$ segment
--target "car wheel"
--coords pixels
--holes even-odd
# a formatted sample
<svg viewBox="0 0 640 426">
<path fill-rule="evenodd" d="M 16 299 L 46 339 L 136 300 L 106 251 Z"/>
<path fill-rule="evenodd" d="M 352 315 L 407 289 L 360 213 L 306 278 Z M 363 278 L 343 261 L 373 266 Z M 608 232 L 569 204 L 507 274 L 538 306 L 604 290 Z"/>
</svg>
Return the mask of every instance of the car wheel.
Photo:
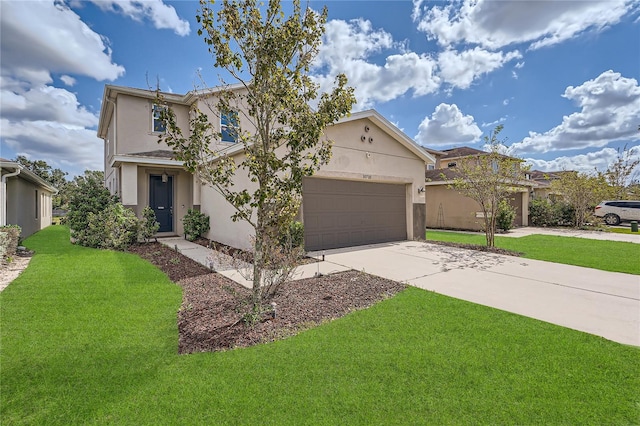
<svg viewBox="0 0 640 426">
<path fill-rule="evenodd" d="M 604 220 L 607 225 L 618 225 L 620 222 L 620 218 L 619 216 L 615 214 L 610 213 L 604 216 Z"/>
</svg>

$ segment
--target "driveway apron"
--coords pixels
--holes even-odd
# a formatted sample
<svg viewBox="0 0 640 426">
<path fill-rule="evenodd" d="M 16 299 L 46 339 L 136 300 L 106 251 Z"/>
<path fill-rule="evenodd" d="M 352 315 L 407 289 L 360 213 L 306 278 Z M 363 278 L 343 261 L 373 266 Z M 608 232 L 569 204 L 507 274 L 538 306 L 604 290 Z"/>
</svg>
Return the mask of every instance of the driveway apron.
<svg viewBox="0 0 640 426">
<path fill-rule="evenodd" d="M 640 346 L 640 277 L 636 275 L 609 272 L 593 269 L 520 258 L 413 241 L 390 243 L 324 251 L 325 261 L 393 280 L 403 282 L 445 295 L 515 313 L 581 331 L 601 336 L 620 343 Z M 320 256 L 323 252 L 316 252 L 311 255 Z"/>
</svg>

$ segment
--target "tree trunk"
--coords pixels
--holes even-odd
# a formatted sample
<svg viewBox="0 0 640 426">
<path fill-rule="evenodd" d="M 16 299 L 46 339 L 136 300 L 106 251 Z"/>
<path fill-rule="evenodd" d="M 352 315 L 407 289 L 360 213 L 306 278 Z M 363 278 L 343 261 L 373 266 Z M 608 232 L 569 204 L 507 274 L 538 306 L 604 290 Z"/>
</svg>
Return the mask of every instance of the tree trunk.
<svg viewBox="0 0 640 426">
<path fill-rule="evenodd" d="M 261 290 L 262 273 L 264 261 L 264 246 L 263 233 L 264 233 L 263 226 L 262 213 L 259 209 L 256 216 L 258 216 L 256 229 L 255 230 L 254 253 L 253 266 L 252 309 L 254 313 L 259 311 L 262 299 Z"/>
</svg>

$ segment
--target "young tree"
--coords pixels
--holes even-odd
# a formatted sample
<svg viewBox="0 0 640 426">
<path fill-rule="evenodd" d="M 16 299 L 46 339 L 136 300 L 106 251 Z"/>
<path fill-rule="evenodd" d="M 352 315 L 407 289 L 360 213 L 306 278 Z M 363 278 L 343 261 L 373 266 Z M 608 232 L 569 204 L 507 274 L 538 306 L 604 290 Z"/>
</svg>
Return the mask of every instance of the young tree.
<svg viewBox="0 0 640 426">
<path fill-rule="evenodd" d="M 236 159 L 219 154 L 211 144 L 222 137 L 202 111 L 192 110 L 190 117 L 190 129 L 179 129 L 174 112 L 168 106 L 160 112 L 166 126 L 166 133 L 161 138 L 174 150 L 177 159 L 183 161 L 186 169 L 197 175 L 200 180 L 216 189 L 237 210 L 231 218 L 248 222 L 254 228 L 253 255 L 253 281 L 252 304 L 254 313 L 259 313 L 266 288 L 277 288 L 273 286 L 263 286 L 263 277 L 266 271 L 278 268 L 282 253 L 278 243 L 279 235 L 288 230 L 299 209 L 303 177 L 309 176 L 330 159 L 331 143 L 323 135 L 324 129 L 349 113 L 355 101 L 352 88 L 347 87 L 347 78 L 340 74 L 332 91 L 318 96 L 319 87 L 308 74 L 318 53 L 327 17 L 327 9 L 319 14 L 310 8 L 302 9 L 299 0 L 293 0 L 291 15 L 285 16 L 279 0 L 270 0 L 266 6 L 259 5 L 257 0 L 223 0 L 216 13 L 212 3 L 200 0 L 201 9 L 196 19 L 202 25 L 199 31 L 215 61 L 215 66 L 225 70 L 234 78 L 242 90 L 221 90 L 219 102 L 211 110 L 218 113 L 240 112 L 241 116 L 228 123 L 238 142 L 244 145 L 244 157 Z M 231 180 L 236 172 L 248 174 L 256 188 L 234 188 Z"/>
<path fill-rule="evenodd" d="M 589 219 L 590 213 L 595 207 L 600 202 L 607 198 L 610 193 L 610 188 L 604 175 L 595 173 L 589 174 L 572 171 L 558 172 L 559 179 L 552 181 L 552 188 L 561 194 L 566 202 L 574 209 L 574 226 L 577 228 L 583 227 Z"/>
<path fill-rule="evenodd" d="M 627 199 L 629 195 L 628 192 L 629 186 L 634 183 L 640 171 L 638 167 L 640 164 L 640 148 L 636 146 L 629 149 L 625 144 L 623 149 L 618 148 L 617 152 L 618 154 L 616 159 L 608 168 L 604 173 L 607 182 L 611 188 L 611 193 L 610 198 L 615 199 Z"/>
<path fill-rule="evenodd" d="M 479 205 L 483 214 L 485 236 L 487 247 L 493 247 L 497 219 L 500 202 L 508 198 L 510 194 L 518 192 L 525 178 L 526 169 L 521 166 L 522 160 L 517 158 L 504 155 L 499 152 L 502 144 L 498 139 L 498 135 L 503 130 L 503 125 L 498 125 L 489 135 L 484 137 L 485 144 L 490 145 L 490 151 L 485 154 L 467 157 L 458 162 L 454 168 L 454 178 L 450 187 L 454 188 L 464 195 L 476 201 Z"/>
</svg>

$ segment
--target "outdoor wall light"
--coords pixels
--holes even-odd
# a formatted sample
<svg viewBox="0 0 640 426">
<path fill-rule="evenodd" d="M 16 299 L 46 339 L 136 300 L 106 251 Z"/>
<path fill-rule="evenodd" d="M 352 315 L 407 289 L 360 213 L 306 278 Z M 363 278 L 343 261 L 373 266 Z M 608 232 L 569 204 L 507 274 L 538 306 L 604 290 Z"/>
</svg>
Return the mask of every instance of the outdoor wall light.
<svg viewBox="0 0 640 426">
<path fill-rule="evenodd" d="M 425 192 L 425 188 L 423 187 L 418 187 L 418 193 L 420 194 Z"/>
<path fill-rule="evenodd" d="M 167 183 L 168 181 L 168 176 L 166 172 L 163 172 L 162 176 L 161 177 L 163 183 Z"/>
</svg>

